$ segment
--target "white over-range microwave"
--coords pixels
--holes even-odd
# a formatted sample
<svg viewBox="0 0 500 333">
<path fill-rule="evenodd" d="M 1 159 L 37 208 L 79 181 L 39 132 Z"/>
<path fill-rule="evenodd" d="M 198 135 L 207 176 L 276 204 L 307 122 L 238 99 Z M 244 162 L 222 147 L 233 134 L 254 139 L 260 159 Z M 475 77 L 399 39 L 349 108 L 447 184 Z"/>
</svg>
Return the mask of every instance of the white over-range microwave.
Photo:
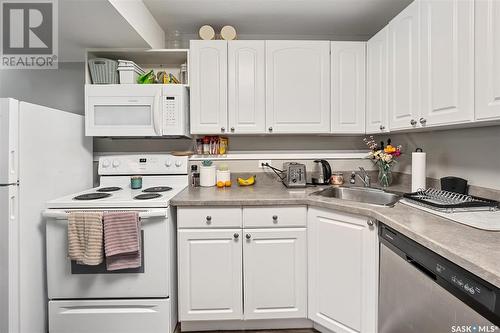
<svg viewBox="0 0 500 333">
<path fill-rule="evenodd" d="M 141 137 L 164 136 L 189 136 L 189 100 L 187 87 L 180 85 L 153 84 L 137 85 L 89 85 L 85 85 L 85 119 L 87 136 L 114 137 Z"/>
</svg>

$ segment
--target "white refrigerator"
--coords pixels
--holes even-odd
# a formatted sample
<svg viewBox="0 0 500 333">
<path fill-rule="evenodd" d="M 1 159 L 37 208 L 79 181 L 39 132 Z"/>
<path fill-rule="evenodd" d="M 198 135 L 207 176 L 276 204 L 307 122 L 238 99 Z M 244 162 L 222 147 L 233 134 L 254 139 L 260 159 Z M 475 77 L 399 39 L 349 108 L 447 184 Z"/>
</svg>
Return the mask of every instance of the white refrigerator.
<svg viewBox="0 0 500 333">
<path fill-rule="evenodd" d="M 45 254 L 45 228 L 41 213 L 45 206 L 45 201 L 92 187 L 92 140 L 84 135 L 84 116 L 6 98 L 0 98 L 0 333 L 47 333 L 47 308 Z"/>
</svg>

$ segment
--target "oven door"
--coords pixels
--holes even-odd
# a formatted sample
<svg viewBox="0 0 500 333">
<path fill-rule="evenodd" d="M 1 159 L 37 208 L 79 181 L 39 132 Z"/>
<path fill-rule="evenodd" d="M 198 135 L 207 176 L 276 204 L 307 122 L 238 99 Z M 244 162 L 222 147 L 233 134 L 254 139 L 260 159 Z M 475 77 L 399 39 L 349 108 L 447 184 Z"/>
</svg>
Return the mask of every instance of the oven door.
<svg viewBox="0 0 500 333">
<path fill-rule="evenodd" d="M 153 85 L 144 85 L 146 86 L 134 85 L 131 87 L 128 85 L 113 85 L 109 86 L 89 85 L 86 88 L 86 136 L 93 136 L 129 137 L 138 136 L 162 136 L 162 111 L 161 98 L 162 92 L 161 88 Z"/>
<path fill-rule="evenodd" d="M 60 299 L 75 299 L 90 298 L 94 299 L 111 298 L 157 298 L 169 296 L 170 259 L 169 248 L 169 229 L 168 210 L 159 210 L 140 212 L 142 233 L 143 259 L 141 268 L 108 272 L 104 264 L 97 266 L 79 265 L 67 258 L 68 247 L 67 232 L 67 212 L 49 210 L 45 212 L 46 220 L 47 275 L 48 291 L 48 297 L 53 300 Z"/>
</svg>

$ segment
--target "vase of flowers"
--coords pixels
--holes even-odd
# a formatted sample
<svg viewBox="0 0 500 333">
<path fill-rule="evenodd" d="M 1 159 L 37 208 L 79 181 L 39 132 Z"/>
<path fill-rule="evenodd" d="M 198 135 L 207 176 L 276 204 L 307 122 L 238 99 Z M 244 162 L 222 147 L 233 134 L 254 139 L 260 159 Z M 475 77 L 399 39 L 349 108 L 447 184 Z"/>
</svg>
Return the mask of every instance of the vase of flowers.
<svg viewBox="0 0 500 333">
<path fill-rule="evenodd" d="M 374 140 L 373 136 L 368 137 L 363 140 L 370 150 L 371 150 L 368 157 L 378 166 L 379 171 L 378 180 L 380 185 L 385 188 L 391 185 L 393 180 L 392 171 L 393 166 L 397 163 L 397 159 L 402 153 L 401 146 L 393 146 L 390 139 L 387 140 L 387 146 L 382 141 L 379 146 Z"/>
</svg>

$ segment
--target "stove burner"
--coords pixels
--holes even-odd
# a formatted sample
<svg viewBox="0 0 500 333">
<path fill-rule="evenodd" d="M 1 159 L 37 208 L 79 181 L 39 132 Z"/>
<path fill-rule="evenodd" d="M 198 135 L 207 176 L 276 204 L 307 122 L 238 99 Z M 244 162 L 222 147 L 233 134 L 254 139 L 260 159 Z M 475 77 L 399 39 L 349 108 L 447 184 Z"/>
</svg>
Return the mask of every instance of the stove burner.
<svg viewBox="0 0 500 333">
<path fill-rule="evenodd" d="M 139 200 L 147 200 L 157 198 L 162 196 L 161 194 L 157 193 L 148 193 L 144 194 L 141 194 L 134 197 L 134 199 Z"/>
<path fill-rule="evenodd" d="M 77 200 L 94 200 L 104 198 L 111 196 L 111 194 L 109 193 L 99 193 L 95 192 L 97 193 L 89 193 L 77 196 L 72 199 Z"/>
<path fill-rule="evenodd" d="M 120 187 L 105 187 L 97 189 L 97 192 L 112 192 L 122 190 L 122 188 Z"/>
<path fill-rule="evenodd" d="M 156 187 L 151 187 L 143 190 L 143 192 L 149 193 L 152 192 L 165 192 L 171 190 L 172 190 L 172 188 L 167 186 L 154 186 Z"/>
</svg>

